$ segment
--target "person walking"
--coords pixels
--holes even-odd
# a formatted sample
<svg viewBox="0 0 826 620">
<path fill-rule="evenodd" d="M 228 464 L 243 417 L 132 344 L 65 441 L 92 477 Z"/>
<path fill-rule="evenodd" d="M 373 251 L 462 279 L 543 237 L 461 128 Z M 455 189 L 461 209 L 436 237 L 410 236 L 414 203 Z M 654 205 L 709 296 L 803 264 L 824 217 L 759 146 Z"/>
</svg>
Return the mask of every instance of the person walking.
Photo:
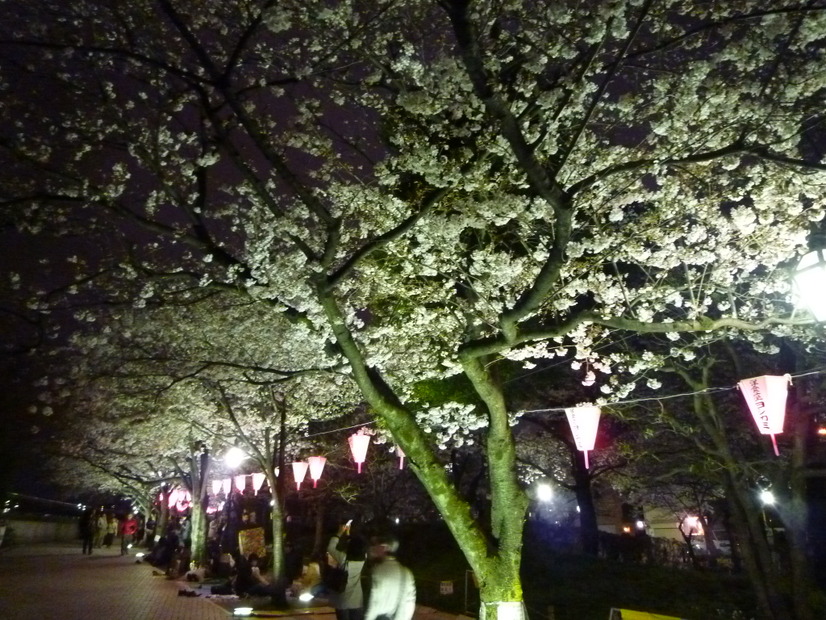
<svg viewBox="0 0 826 620">
<path fill-rule="evenodd" d="M 366 556 L 366 549 L 362 537 L 351 535 L 349 522 L 340 527 L 337 534 L 330 538 L 327 550 L 327 562 L 329 566 L 344 568 L 347 572 L 347 579 L 343 592 L 328 592 L 329 602 L 334 607 L 337 620 L 363 620 L 364 616 L 361 576 Z"/>
<path fill-rule="evenodd" d="M 138 522 L 133 513 L 129 513 L 121 524 L 120 528 L 121 544 L 121 548 L 120 555 L 126 555 L 128 549 L 131 545 L 138 530 Z"/>
<path fill-rule="evenodd" d="M 399 541 L 395 536 L 388 534 L 376 537 L 371 541 L 369 556 L 374 562 L 371 573 L 372 580 L 365 620 L 411 620 L 414 614 L 416 597 L 415 582 L 411 571 L 400 563 L 395 556 L 399 546 Z"/>
</svg>

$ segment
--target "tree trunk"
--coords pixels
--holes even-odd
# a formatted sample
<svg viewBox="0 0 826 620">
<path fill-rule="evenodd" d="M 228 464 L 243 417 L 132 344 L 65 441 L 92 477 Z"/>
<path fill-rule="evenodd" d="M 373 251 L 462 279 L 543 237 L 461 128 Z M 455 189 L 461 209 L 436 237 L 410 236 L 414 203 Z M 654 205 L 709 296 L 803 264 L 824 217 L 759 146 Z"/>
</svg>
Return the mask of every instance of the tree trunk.
<svg viewBox="0 0 826 620">
<path fill-rule="evenodd" d="M 326 541 L 324 537 L 325 510 L 323 501 L 317 501 L 315 507 L 315 520 L 314 533 L 313 556 L 318 557 L 322 557 L 326 548 Z"/>
<path fill-rule="evenodd" d="M 206 545 L 207 527 L 206 523 L 205 512 L 201 503 L 193 501 L 191 512 L 191 561 L 196 566 L 204 566 L 208 563 Z"/>
<path fill-rule="evenodd" d="M 489 530 L 474 517 L 472 508 L 462 497 L 450 480 L 443 463 L 438 459 L 432 447 L 431 439 L 418 424 L 414 413 L 404 405 L 378 371 L 367 363 L 324 279 L 320 278 L 317 284 L 318 296 L 337 340 L 352 369 L 353 377 L 366 398 L 409 459 L 411 468 L 424 486 L 479 580 L 481 600 L 480 616 L 488 620 L 518 620 L 525 617 L 520 573 L 523 526 L 529 502 L 516 477 L 516 451 L 507 408 L 502 391 L 484 360 L 474 356 L 459 356 L 465 373 L 485 405 L 488 418 L 486 445 L 491 501 Z"/>
<path fill-rule="evenodd" d="M 740 467 L 729 447 L 729 440 L 715 404 L 708 394 L 699 392 L 709 386 L 709 367 L 703 368 L 703 378 L 700 383 L 682 375 L 698 392 L 694 397 L 694 411 L 713 444 L 716 456 L 722 466 L 726 497 L 730 510 L 731 524 L 738 538 L 742 560 L 758 603 L 760 617 L 769 620 L 788 620 L 793 617 L 791 610 L 784 599 L 779 586 L 779 576 L 773 566 L 771 552 L 766 538 L 764 525 L 759 516 L 761 512 L 753 496 L 754 491 L 740 473 Z"/>
<path fill-rule="evenodd" d="M 599 553 L 599 533 L 595 505 L 593 499 L 590 475 L 584 467 L 584 459 L 577 450 L 574 460 L 574 477 L 575 483 L 574 490 L 579 509 L 580 531 L 580 540 L 583 553 L 596 558 Z"/>
<path fill-rule="evenodd" d="M 191 541 L 191 561 L 196 566 L 205 566 L 209 563 L 206 543 L 207 535 L 206 502 L 207 502 L 206 483 L 208 478 L 210 466 L 210 459 L 208 451 L 199 444 L 200 453 L 194 454 L 191 460 L 191 482 L 192 486 L 191 493 L 192 497 L 191 512 L 191 527 L 190 531 Z"/>
<path fill-rule="evenodd" d="M 271 582 L 274 586 L 272 601 L 277 605 L 286 605 L 286 590 L 288 585 L 285 572 L 284 541 L 284 523 L 283 508 L 281 491 L 278 487 L 274 469 L 270 467 L 266 471 L 269 486 L 271 490 L 272 500 L 271 504 L 272 550 L 272 563 Z"/>
<path fill-rule="evenodd" d="M 761 512 L 754 500 L 747 496 L 741 485 L 730 479 L 734 476 L 727 472 L 727 499 L 731 508 L 732 526 L 738 536 L 743 563 L 759 604 L 760 617 L 772 620 L 789 620 L 793 615 L 778 586 L 780 578 L 772 563 L 772 558 L 763 523 L 759 517 Z"/>
</svg>

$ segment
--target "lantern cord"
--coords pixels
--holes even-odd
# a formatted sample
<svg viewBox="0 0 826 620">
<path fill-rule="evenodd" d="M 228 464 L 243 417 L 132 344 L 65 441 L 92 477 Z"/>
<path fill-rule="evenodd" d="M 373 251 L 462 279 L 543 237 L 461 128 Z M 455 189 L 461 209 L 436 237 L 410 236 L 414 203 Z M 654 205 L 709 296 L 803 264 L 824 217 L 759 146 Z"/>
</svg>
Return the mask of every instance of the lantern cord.
<svg viewBox="0 0 826 620">
<path fill-rule="evenodd" d="M 702 390 L 661 396 L 644 397 L 632 399 L 621 400 L 603 403 L 602 406 L 633 404 L 644 402 L 661 401 L 669 399 L 688 397 L 703 394 L 709 394 L 739 389 L 737 385 L 733 386 L 711 387 Z M 524 410 L 517 412 L 518 414 L 539 413 L 564 412 L 567 407 L 556 407 L 550 408 L 531 410 Z M 826 374 L 826 369 L 818 369 L 794 374 L 787 373 L 790 378 L 795 379 L 809 376 Z"/>
<path fill-rule="evenodd" d="M 607 402 L 599 406 L 605 406 L 634 404 L 645 402 L 661 401 L 671 399 L 688 397 L 703 394 L 711 394 L 739 389 L 737 385 L 733 386 L 711 387 L 702 390 L 659 396 L 645 397 Z M 375 424 L 375 420 L 306 435 L 303 437 L 308 438 L 345 431 Z M 570 407 L 554 407 L 550 408 L 527 410 L 522 410 L 516 413 L 519 415 L 533 413 L 540 413 L 563 412 Z M 826 369 L 823 368 L 794 374 L 787 373 L 790 378 L 795 379 L 809 376 L 826 374 Z"/>
<path fill-rule="evenodd" d="M 320 432 L 309 434 L 304 435 L 305 438 L 309 438 L 323 435 L 330 434 L 353 429 L 371 425 L 375 422 L 373 421 L 365 422 L 353 425 Z"/>
<path fill-rule="evenodd" d="M 635 399 L 630 399 L 607 402 L 599 406 L 623 405 L 626 404 L 634 404 L 644 402 L 659 401 L 676 398 L 679 398 L 703 394 L 734 390 L 737 387 L 710 387 L 702 390 L 654 397 L 643 397 Z M 568 407 L 556 407 L 550 408 L 531 410 L 521 410 L 518 414 L 533 413 L 558 412 L 564 412 Z"/>
</svg>

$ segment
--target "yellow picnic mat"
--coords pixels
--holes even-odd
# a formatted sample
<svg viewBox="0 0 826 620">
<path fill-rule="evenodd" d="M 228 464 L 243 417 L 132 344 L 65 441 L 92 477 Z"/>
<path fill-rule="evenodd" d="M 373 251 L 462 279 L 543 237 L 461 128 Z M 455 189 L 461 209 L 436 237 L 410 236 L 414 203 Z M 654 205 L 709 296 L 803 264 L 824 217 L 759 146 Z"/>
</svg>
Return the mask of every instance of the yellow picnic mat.
<svg viewBox="0 0 826 620">
<path fill-rule="evenodd" d="M 677 617 L 638 611 L 622 609 L 612 609 L 610 619 L 613 620 L 682 620 Z"/>
</svg>

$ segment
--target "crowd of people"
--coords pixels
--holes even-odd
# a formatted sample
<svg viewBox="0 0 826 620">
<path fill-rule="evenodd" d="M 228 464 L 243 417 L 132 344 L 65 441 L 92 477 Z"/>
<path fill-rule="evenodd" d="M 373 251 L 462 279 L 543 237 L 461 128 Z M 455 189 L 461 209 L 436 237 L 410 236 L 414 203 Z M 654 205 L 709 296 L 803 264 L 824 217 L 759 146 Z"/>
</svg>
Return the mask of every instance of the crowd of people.
<svg viewBox="0 0 826 620">
<path fill-rule="evenodd" d="M 267 597 L 285 602 L 291 599 L 301 600 L 324 599 L 335 609 L 336 620 L 411 620 L 415 606 L 415 581 L 412 572 L 396 559 L 399 540 L 390 534 L 376 535 L 369 539 L 352 528 L 352 520 L 339 526 L 327 545 L 325 554 L 315 557 L 303 557 L 295 546 L 286 543 L 283 581 L 275 584 L 266 576 L 271 560 L 268 554 L 243 553 L 236 547 L 232 553 L 222 552 L 220 541 L 221 522 L 214 519 L 210 533 L 208 549 L 210 558 L 208 566 L 192 571 L 190 564 L 190 520 L 186 517 L 170 517 L 162 536 L 155 536 L 149 545 L 151 549 L 143 560 L 153 566 L 157 574 L 172 579 L 201 581 L 208 576 L 212 582 L 211 593 L 218 595 L 232 595 L 242 597 Z M 130 547 L 143 539 L 146 524 L 142 518 L 131 513 L 118 517 L 101 509 L 90 508 L 84 512 L 80 521 L 80 534 L 83 554 L 92 554 L 94 549 L 111 548 L 118 538 L 121 555 L 127 554 Z M 367 596 L 364 589 L 365 582 L 370 583 Z"/>
<path fill-rule="evenodd" d="M 210 559 L 208 567 L 191 571 L 189 518 L 171 517 L 166 525 L 163 535 L 155 538 L 144 561 L 153 566 L 156 574 L 172 579 L 200 581 L 210 577 L 212 594 L 246 597 L 266 597 L 281 601 L 323 599 L 336 610 L 336 620 L 411 620 L 415 606 L 415 580 L 410 570 L 402 565 L 396 558 L 399 542 L 393 535 L 378 535 L 368 539 L 352 529 L 351 521 L 341 525 L 329 540 L 324 554 L 317 557 L 303 557 L 296 547 L 288 543 L 285 547 L 284 580 L 276 585 L 266 575 L 272 558 L 254 553 L 245 554 L 236 549 L 231 553 L 222 552 L 216 528 L 211 529 L 208 548 Z M 80 535 L 83 554 L 91 554 L 95 548 L 111 548 L 119 538 L 120 554 L 127 554 L 129 548 L 143 538 L 145 525 L 142 519 L 130 513 L 119 518 L 102 510 L 88 509 L 80 520 Z M 366 597 L 364 588 L 365 582 L 370 583 Z M 339 573 L 334 584 L 334 573 Z"/>
<path fill-rule="evenodd" d="M 139 533 L 142 528 L 141 522 L 131 513 L 119 518 L 111 512 L 107 512 L 101 508 L 90 507 L 85 510 L 81 516 L 79 523 L 80 537 L 82 544 L 82 554 L 91 555 L 94 549 L 109 548 L 114 544 L 116 537 L 120 540 L 121 555 L 126 554 L 127 550 L 139 537 Z"/>
</svg>

